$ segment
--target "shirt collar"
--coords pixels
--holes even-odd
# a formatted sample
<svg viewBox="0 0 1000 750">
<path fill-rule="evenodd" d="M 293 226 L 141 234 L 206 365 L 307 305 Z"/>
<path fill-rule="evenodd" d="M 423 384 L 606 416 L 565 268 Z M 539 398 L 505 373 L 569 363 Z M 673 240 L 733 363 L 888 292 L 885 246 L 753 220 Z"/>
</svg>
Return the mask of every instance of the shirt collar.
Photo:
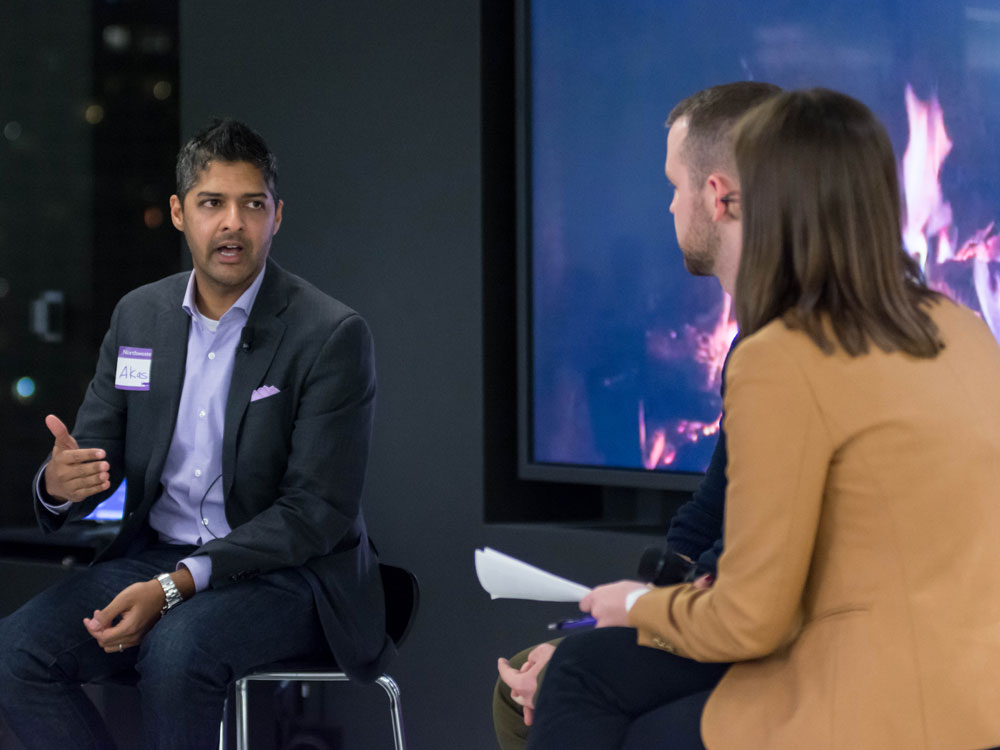
<svg viewBox="0 0 1000 750">
<path fill-rule="evenodd" d="M 234 309 L 239 309 L 244 313 L 244 317 L 248 317 L 252 308 L 266 272 L 266 264 L 253 282 L 222 317 L 224 318 Z M 195 274 L 193 270 L 190 274 L 182 304 L 182 308 L 192 319 L 196 319 L 201 312 L 196 309 L 195 294 Z"/>
</svg>

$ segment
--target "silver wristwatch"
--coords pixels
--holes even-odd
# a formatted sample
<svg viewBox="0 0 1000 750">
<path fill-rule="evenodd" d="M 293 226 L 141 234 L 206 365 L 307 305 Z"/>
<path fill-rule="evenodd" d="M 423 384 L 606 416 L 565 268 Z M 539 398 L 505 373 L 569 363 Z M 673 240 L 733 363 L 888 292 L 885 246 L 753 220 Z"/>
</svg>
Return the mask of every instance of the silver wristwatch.
<svg viewBox="0 0 1000 750">
<path fill-rule="evenodd" d="M 165 597 L 165 603 L 161 610 L 161 616 L 165 615 L 171 609 L 183 601 L 180 591 L 168 573 L 163 573 L 155 577 L 162 587 Z"/>
</svg>

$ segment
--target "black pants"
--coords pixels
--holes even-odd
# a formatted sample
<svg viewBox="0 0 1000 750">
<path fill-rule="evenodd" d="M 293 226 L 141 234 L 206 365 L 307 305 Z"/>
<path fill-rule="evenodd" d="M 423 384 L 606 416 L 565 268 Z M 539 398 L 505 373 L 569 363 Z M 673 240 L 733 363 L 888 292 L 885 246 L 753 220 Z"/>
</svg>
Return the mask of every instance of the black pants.
<svg viewBox="0 0 1000 750">
<path fill-rule="evenodd" d="M 703 748 L 700 735 L 700 717 L 709 695 L 728 668 L 728 664 L 700 663 L 656 649 L 639 646 L 636 641 L 636 630 L 629 628 L 603 628 L 565 638 L 554 653 L 536 703 L 537 709 L 528 744 L 530 750 L 614 750 L 618 748 L 688 750 Z"/>
</svg>

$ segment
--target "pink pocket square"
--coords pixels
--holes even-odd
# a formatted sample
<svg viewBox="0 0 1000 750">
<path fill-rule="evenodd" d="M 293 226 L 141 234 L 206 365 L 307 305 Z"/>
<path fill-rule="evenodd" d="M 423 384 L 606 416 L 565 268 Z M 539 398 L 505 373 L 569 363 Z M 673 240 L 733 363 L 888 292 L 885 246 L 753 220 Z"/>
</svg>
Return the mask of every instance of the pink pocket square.
<svg viewBox="0 0 1000 750">
<path fill-rule="evenodd" d="M 256 389 L 252 392 L 250 401 L 251 403 L 274 395 L 280 392 L 278 388 L 270 385 L 266 385 Z"/>
</svg>

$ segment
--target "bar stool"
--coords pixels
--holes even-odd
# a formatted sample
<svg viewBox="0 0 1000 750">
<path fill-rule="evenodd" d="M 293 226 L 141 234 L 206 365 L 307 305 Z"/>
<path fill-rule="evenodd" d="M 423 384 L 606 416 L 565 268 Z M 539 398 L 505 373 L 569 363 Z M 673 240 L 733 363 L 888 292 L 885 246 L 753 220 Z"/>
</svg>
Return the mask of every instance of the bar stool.
<svg viewBox="0 0 1000 750">
<path fill-rule="evenodd" d="M 249 750 L 248 714 L 248 689 L 250 681 L 348 682 L 349 678 L 333 664 L 323 664 L 296 661 L 273 663 L 260 668 L 235 682 L 236 746 L 238 750 Z M 398 648 L 408 635 L 415 618 L 419 602 L 419 585 L 415 576 L 408 570 L 391 565 L 379 564 L 384 589 L 387 633 Z M 383 674 L 375 682 L 387 693 L 394 740 L 395 750 L 405 750 L 399 687 L 388 674 Z"/>
</svg>

